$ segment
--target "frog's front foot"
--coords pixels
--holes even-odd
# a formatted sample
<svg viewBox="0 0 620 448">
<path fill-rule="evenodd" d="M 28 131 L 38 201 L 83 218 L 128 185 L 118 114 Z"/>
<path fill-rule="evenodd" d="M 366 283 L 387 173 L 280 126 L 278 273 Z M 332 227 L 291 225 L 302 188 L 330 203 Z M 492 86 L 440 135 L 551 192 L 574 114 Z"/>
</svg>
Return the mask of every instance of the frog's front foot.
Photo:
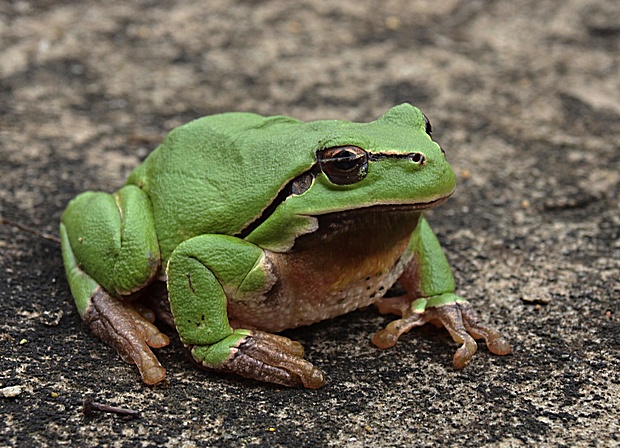
<svg viewBox="0 0 620 448">
<path fill-rule="evenodd" d="M 95 335 L 115 349 L 126 362 L 136 364 L 143 380 L 146 384 L 153 385 L 163 380 L 166 372 L 150 348 L 158 348 L 168 345 L 170 339 L 158 330 L 149 319 L 148 313 L 139 313 L 131 303 L 113 297 L 99 287 L 93 294 L 83 316 L 84 321 Z"/>
<path fill-rule="evenodd" d="M 243 330 L 239 329 L 223 340 L 210 346 L 191 346 L 192 357 L 203 366 L 212 370 L 235 373 L 246 378 L 293 387 L 303 387 L 313 389 L 321 388 L 325 383 L 323 373 L 311 363 L 303 359 L 304 353 L 303 347 L 299 343 L 284 337 L 260 331 Z"/>
<path fill-rule="evenodd" d="M 462 345 L 453 356 L 453 364 L 456 369 L 461 369 L 469 363 L 477 350 L 475 339 L 485 339 L 488 348 L 493 354 L 504 355 L 511 353 L 511 347 L 507 339 L 500 332 L 481 323 L 476 313 L 470 304 L 456 295 L 449 293 L 427 299 L 419 299 L 405 307 L 402 298 L 383 299 L 378 305 L 381 312 L 390 312 L 401 314 L 404 318 L 393 321 L 384 329 L 376 333 L 373 338 L 373 343 L 378 347 L 384 349 L 395 345 L 399 337 L 413 328 L 429 322 L 433 323 L 440 327 L 443 326 L 448 330 L 454 341 Z"/>
</svg>

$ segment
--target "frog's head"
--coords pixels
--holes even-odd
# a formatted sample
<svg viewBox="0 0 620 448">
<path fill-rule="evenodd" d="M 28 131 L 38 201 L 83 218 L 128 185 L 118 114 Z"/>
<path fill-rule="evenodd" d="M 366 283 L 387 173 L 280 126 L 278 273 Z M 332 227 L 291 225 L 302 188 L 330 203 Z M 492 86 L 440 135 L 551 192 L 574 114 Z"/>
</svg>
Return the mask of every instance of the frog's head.
<svg viewBox="0 0 620 448">
<path fill-rule="evenodd" d="M 247 229 L 248 240 L 274 250 L 286 250 L 292 246 L 297 236 L 315 231 L 317 223 L 316 217 L 325 214 L 357 210 L 361 212 L 380 213 L 387 206 L 415 210 L 427 209 L 444 201 L 453 193 L 456 181 L 455 174 L 446 160 L 444 151 L 431 137 L 431 124 L 424 114 L 410 104 L 402 104 L 391 109 L 375 121 L 368 123 L 354 123 L 343 121 L 318 121 L 304 124 L 303 137 L 312 136 L 314 143 L 314 161 L 311 168 L 290 180 L 260 218 Z"/>
</svg>

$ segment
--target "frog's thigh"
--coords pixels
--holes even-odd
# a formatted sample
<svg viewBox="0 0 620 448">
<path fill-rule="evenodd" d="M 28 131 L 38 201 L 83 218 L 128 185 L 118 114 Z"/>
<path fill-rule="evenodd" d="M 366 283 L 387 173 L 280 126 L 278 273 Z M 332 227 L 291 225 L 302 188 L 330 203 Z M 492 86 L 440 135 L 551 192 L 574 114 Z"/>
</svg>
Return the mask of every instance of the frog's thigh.
<svg viewBox="0 0 620 448">
<path fill-rule="evenodd" d="M 182 341 L 190 347 L 193 358 L 204 367 L 218 371 L 236 373 L 247 378 L 295 387 L 319 388 L 325 383 L 322 372 L 304 359 L 301 345 L 284 337 L 258 331 L 231 328 L 227 315 L 227 296 L 240 300 L 266 293 L 276 280 L 267 270 L 263 250 L 252 244 L 234 237 L 222 235 L 202 235 L 186 241 L 177 247 L 172 254 L 167 269 L 169 299 L 176 326 Z"/>
<path fill-rule="evenodd" d="M 152 279 L 158 271 L 160 263 L 159 247 L 154 225 L 150 200 L 144 192 L 135 186 L 127 186 L 113 194 L 98 192 L 86 192 L 72 200 L 63 214 L 61 221 L 62 250 L 70 286 L 79 310 L 82 315 L 97 284 L 113 294 L 124 295 L 137 291 Z M 85 275 L 91 278 L 95 283 L 87 280 Z"/>
<path fill-rule="evenodd" d="M 217 343 L 233 333 L 227 317 L 227 293 L 236 296 L 245 292 L 259 291 L 267 285 L 268 277 L 261 262 L 265 256 L 263 250 L 252 244 L 232 236 L 207 234 L 191 238 L 178 246 L 171 255 L 167 270 L 167 280 L 171 310 L 181 339 L 185 344 L 203 346 Z"/>
</svg>

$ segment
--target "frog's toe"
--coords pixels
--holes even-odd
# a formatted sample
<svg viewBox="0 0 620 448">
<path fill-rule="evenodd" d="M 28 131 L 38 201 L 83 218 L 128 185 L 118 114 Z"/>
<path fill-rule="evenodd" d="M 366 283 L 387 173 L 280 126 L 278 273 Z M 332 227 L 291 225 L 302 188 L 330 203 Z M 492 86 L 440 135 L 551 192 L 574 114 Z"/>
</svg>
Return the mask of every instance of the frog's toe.
<svg viewBox="0 0 620 448">
<path fill-rule="evenodd" d="M 406 317 L 393 321 L 387 325 L 385 329 L 379 331 L 373 336 L 372 341 L 379 349 L 386 349 L 394 346 L 401 335 L 408 332 L 414 327 L 423 325 L 427 322 L 422 313 L 414 313 Z"/>
<path fill-rule="evenodd" d="M 506 355 L 511 353 L 511 346 L 507 338 L 506 338 L 498 331 L 481 323 L 472 306 L 467 303 L 458 303 L 460 308 L 463 321 L 468 332 L 476 339 L 485 339 L 488 349 L 493 353 L 499 355 Z"/>
<path fill-rule="evenodd" d="M 290 387 L 303 387 L 313 389 L 321 388 L 325 383 L 324 374 L 311 363 L 303 359 L 304 353 L 303 347 L 299 343 L 284 337 L 260 331 L 237 330 L 245 333 L 242 338 L 237 340 L 229 350 L 229 356 L 224 361 L 217 364 L 206 362 L 209 357 L 209 352 L 217 352 L 221 349 L 214 346 L 201 348 L 197 347 L 192 349 L 192 355 L 206 367 L 218 371 L 235 373 L 246 378 L 283 385 Z M 221 344 L 228 345 L 225 339 Z"/>
<path fill-rule="evenodd" d="M 453 359 L 454 369 L 462 369 L 470 362 L 477 349 L 477 345 L 474 339 L 485 339 L 491 352 L 500 355 L 505 355 L 511 352 L 511 347 L 507 340 L 497 331 L 485 325 L 481 324 L 473 308 L 469 303 L 461 301 L 456 301 L 458 302 L 441 305 L 427 309 L 426 313 L 429 320 L 436 322 L 444 326 L 449 332 L 455 342 L 462 344 L 455 354 Z"/>
<path fill-rule="evenodd" d="M 445 327 L 450 334 L 453 340 L 461 345 L 454 355 L 453 362 L 455 369 L 462 369 L 470 362 L 477 349 L 477 345 L 474 339 L 468 332 L 463 320 L 460 305 L 456 303 L 452 303 L 429 308 L 425 312 L 427 319 L 438 324 Z"/>
<path fill-rule="evenodd" d="M 148 385 L 154 385 L 159 383 L 165 379 L 166 374 L 166 370 L 157 361 L 157 365 L 151 365 L 150 367 L 144 366 L 140 370 L 141 377 L 144 383 Z"/>
<path fill-rule="evenodd" d="M 246 372 L 251 372 L 252 378 L 293 387 L 304 387 L 314 389 L 321 387 L 325 384 L 323 373 L 309 362 L 303 359 L 304 353 L 303 347 L 297 342 L 284 337 L 259 331 L 255 331 L 239 346 L 237 355 L 231 362 L 236 364 L 237 368 Z"/>
<path fill-rule="evenodd" d="M 96 336 L 114 348 L 126 362 L 136 364 L 145 383 L 151 385 L 156 384 L 165 378 L 165 370 L 152 352 L 151 347 L 157 348 L 165 346 L 169 343 L 168 337 L 162 333 L 146 318 L 129 303 L 113 297 L 101 289 L 97 289 L 94 293 L 83 317 L 84 321 L 90 328 Z"/>
</svg>

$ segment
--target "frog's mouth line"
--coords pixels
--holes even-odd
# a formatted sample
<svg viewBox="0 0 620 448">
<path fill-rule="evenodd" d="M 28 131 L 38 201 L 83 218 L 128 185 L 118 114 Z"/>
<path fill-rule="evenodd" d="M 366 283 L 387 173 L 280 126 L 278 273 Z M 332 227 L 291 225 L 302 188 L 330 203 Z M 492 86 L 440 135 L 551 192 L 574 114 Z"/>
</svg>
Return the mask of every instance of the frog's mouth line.
<svg viewBox="0 0 620 448">
<path fill-rule="evenodd" d="M 369 205 L 364 207 L 358 207 L 351 209 L 331 210 L 321 214 L 309 214 L 305 216 L 321 216 L 331 214 L 336 214 L 377 213 L 401 212 L 412 211 L 421 211 L 433 208 L 447 201 L 453 193 L 452 191 L 450 194 L 432 201 L 410 204 L 406 203 L 384 204 Z"/>
</svg>

